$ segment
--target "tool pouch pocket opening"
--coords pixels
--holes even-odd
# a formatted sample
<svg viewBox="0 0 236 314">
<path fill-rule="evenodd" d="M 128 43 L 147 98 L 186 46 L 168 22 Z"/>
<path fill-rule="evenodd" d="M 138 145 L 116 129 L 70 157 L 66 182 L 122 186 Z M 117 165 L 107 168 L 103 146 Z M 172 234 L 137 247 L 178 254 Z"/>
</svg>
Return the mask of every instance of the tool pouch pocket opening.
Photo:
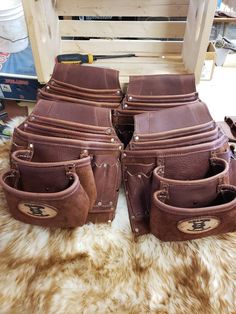
<svg viewBox="0 0 236 314">
<path fill-rule="evenodd" d="M 65 184 L 64 189 L 51 192 L 47 191 L 37 193 L 28 191 L 22 188 L 21 179 L 18 172 L 14 170 L 4 173 L 1 177 L 1 183 L 6 196 L 6 198 L 10 211 L 14 218 L 26 223 L 49 227 L 74 227 L 83 225 L 86 221 L 90 205 L 89 198 L 82 186 L 76 173 L 72 173 L 69 175 L 67 184 Z"/>
</svg>

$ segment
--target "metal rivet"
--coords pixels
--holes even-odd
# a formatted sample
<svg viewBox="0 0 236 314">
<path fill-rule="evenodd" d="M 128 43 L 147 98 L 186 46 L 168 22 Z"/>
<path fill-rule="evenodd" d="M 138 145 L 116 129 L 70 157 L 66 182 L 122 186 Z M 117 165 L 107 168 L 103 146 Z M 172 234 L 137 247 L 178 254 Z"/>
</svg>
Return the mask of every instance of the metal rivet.
<svg viewBox="0 0 236 314">
<path fill-rule="evenodd" d="M 125 153 L 123 153 L 123 157 L 126 157 L 128 155 Z"/>
<path fill-rule="evenodd" d="M 111 138 L 111 142 L 115 142 L 115 139 L 113 138 Z"/>
<path fill-rule="evenodd" d="M 106 222 L 110 223 L 113 221 L 109 220 Z"/>
<path fill-rule="evenodd" d="M 110 128 L 109 127 L 106 131 L 107 134 L 111 134 L 112 132 Z"/>
<path fill-rule="evenodd" d="M 127 108 L 129 106 L 126 104 L 124 104 L 124 108 Z"/>
<path fill-rule="evenodd" d="M 112 200 L 110 203 L 109 201 L 109 205 L 112 206 L 113 204 Z"/>
<path fill-rule="evenodd" d="M 33 144 L 29 144 L 29 148 L 33 149 Z"/>
<path fill-rule="evenodd" d="M 139 173 L 137 176 L 140 180 L 142 177 Z"/>
<path fill-rule="evenodd" d="M 135 216 L 131 216 L 131 219 L 134 220 L 135 218 Z"/>
<path fill-rule="evenodd" d="M 46 86 L 46 89 L 49 90 L 51 88 L 48 86 Z"/>
<path fill-rule="evenodd" d="M 137 141 L 139 140 L 139 136 L 135 136 L 134 138 L 136 142 Z"/>
<path fill-rule="evenodd" d="M 130 97 L 129 95 L 128 100 L 132 100 L 133 99 L 131 95 Z"/>
<path fill-rule="evenodd" d="M 102 204 L 102 202 L 98 202 L 98 206 L 101 206 Z"/>
<path fill-rule="evenodd" d="M 35 118 L 36 117 L 32 116 L 28 119 L 31 121 L 35 120 Z"/>
<path fill-rule="evenodd" d="M 106 162 L 105 164 L 104 162 L 103 167 L 106 168 L 107 166 Z"/>
<path fill-rule="evenodd" d="M 119 90 L 117 90 L 116 94 L 120 95 L 121 91 Z"/>
<path fill-rule="evenodd" d="M 137 233 L 140 231 L 138 230 L 140 229 L 136 228 L 133 230 Z"/>
<path fill-rule="evenodd" d="M 28 126 L 28 124 L 26 123 L 24 123 L 24 127 L 27 128 Z"/>
<path fill-rule="evenodd" d="M 122 146 L 119 146 L 119 150 L 123 149 L 122 148 Z"/>
<path fill-rule="evenodd" d="M 125 193 L 127 196 L 129 194 L 127 190 Z"/>
</svg>

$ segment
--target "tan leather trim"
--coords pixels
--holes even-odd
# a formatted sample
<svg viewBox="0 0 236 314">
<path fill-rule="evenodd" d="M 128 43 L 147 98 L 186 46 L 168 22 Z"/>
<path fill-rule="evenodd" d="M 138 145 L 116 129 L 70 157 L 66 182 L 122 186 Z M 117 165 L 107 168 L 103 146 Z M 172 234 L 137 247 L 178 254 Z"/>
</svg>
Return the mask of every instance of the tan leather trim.
<svg viewBox="0 0 236 314">
<path fill-rule="evenodd" d="M 36 203 L 32 202 L 23 201 L 18 204 L 18 209 L 23 213 L 31 217 L 33 217 L 39 219 L 47 219 L 52 218 L 56 216 L 58 212 L 57 212 L 56 208 L 50 206 L 45 204 L 40 203 Z"/>
<path fill-rule="evenodd" d="M 220 223 L 220 219 L 216 217 L 210 216 L 201 216 L 203 217 L 198 217 L 185 219 L 180 221 L 177 223 L 177 227 L 181 232 L 191 234 L 197 234 L 207 232 L 218 227 Z"/>
</svg>

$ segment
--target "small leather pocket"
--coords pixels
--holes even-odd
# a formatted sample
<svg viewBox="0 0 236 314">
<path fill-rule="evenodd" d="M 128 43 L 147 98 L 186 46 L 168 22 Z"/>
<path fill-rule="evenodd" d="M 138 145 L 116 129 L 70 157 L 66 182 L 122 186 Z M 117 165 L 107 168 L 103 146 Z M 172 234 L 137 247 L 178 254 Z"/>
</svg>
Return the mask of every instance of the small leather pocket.
<svg viewBox="0 0 236 314">
<path fill-rule="evenodd" d="M 97 190 L 97 199 L 95 204 L 94 209 L 103 208 L 107 209 L 109 208 L 113 208 L 116 206 L 121 179 L 121 168 L 119 159 L 115 156 L 107 155 L 95 155 L 92 163 L 92 167 Z"/>
<path fill-rule="evenodd" d="M 155 169 L 155 164 L 153 163 L 146 164 L 142 163 L 136 163 L 134 164 L 126 164 L 124 171 L 124 177 L 127 197 L 130 204 L 129 208 L 130 207 L 132 211 L 131 215 L 133 215 L 138 218 L 144 217 L 149 215 L 151 186 L 152 182 L 152 174 L 154 167 Z"/>
</svg>

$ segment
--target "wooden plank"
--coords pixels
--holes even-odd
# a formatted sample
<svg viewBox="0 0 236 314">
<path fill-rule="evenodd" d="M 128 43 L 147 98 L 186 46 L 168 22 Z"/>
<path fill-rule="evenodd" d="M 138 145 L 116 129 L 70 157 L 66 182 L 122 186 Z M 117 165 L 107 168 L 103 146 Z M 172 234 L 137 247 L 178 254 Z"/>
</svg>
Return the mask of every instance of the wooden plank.
<svg viewBox="0 0 236 314">
<path fill-rule="evenodd" d="M 184 33 L 186 22 L 175 22 L 143 21 L 91 21 L 69 20 L 60 20 L 60 34 L 63 36 L 72 36 L 89 37 L 118 38 L 128 37 L 147 38 L 182 38 L 184 35 Z"/>
<path fill-rule="evenodd" d="M 171 63 L 161 62 L 157 63 L 157 62 L 148 63 L 140 61 L 139 63 L 115 63 L 109 62 L 111 63 L 106 63 L 98 62 L 94 63 L 94 66 L 99 66 L 108 68 L 112 68 L 120 71 L 120 75 L 122 76 L 137 75 L 143 74 L 148 75 L 152 74 L 169 73 L 173 73 L 173 71 L 176 73 L 182 73 L 182 71 L 185 71 L 183 64 L 184 63 L 175 64 Z"/>
<path fill-rule="evenodd" d="M 57 0 L 56 4 L 57 10 L 58 15 L 63 16 L 186 16 L 187 14 L 189 0 L 173 0 L 175 1 L 167 0 L 138 0 L 134 1 L 120 0 L 119 1 L 115 0 L 72 0 L 68 1 L 62 0 Z"/>
<path fill-rule="evenodd" d="M 182 42 L 169 42 L 165 41 L 143 40 L 62 40 L 62 53 L 73 53 L 75 52 L 80 53 L 103 54 L 133 53 L 140 55 L 149 55 L 153 56 L 160 55 L 167 53 L 180 53 L 182 49 Z"/>
<path fill-rule="evenodd" d="M 53 5 L 53 1 L 42 0 L 38 1 L 33 1 L 23 0 L 23 6 L 29 34 L 29 36 L 33 53 L 35 64 L 38 80 L 43 83 L 48 80 L 53 69 L 55 57 L 59 52 L 60 43 L 59 28 L 58 18 L 55 12 Z"/>
<path fill-rule="evenodd" d="M 220 18 L 216 17 L 218 18 L 214 18 L 214 23 L 236 23 L 236 18 L 228 17 L 218 17 Z"/>
<path fill-rule="evenodd" d="M 217 5 L 217 0 L 206 1 L 204 0 L 190 0 L 189 10 L 188 14 L 183 46 L 183 50 L 182 54 L 185 66 L 188 72 L 195 73 L 196 82 L 199 82 L 202 68 L 209 41 L 210 34 L 214 16 Z"/>
</svg>

